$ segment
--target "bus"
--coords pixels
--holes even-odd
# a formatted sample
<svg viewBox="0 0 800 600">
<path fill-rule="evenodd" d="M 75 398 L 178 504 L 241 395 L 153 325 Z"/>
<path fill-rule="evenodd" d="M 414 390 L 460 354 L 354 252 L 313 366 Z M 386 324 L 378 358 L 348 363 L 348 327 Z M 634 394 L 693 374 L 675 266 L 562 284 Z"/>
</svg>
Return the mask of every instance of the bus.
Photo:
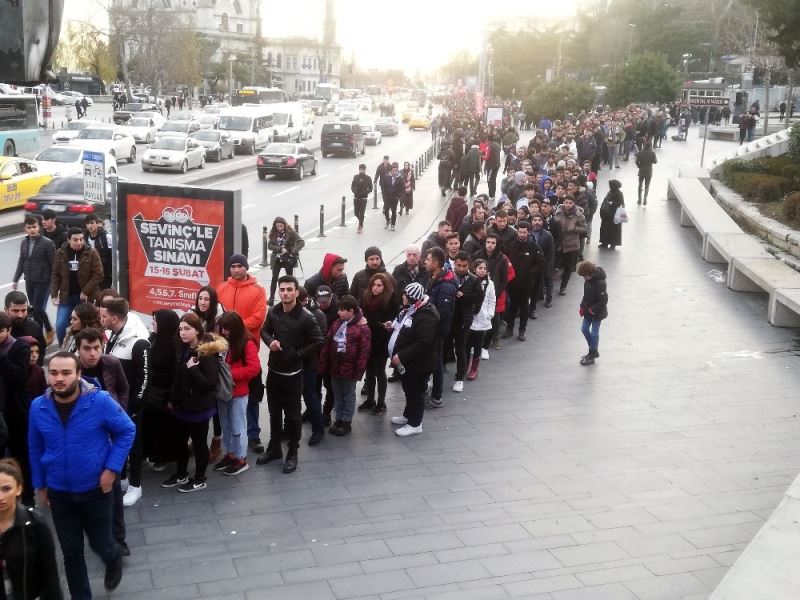
<svg viewBox="0 0 800 600">
<path fill-rule="evenodd" d="M 0 144 L 3 156 L 14 156 L 36 152 L 39 148 L 39 121 L 37 99 L 32 95 L 0 95 Z"/>
<path fill-rule="evenodd" d="M 316 85 L 314 93 L 314 98 L 327 100 L 329 104 L 338 101 L 340 97 L 340 88 L 338 84 L 330 83 L 320 83 Z"/>
<path fill-rule="evenodd" d="M 246 103 L 251 104 L 269 104 L 289 101 L 284 91 L 278 88 L 272 88 L 252 86 L 246 86 L 235 91 L 231 104 L 234 106 L 239 106 Z"/>
</svg>

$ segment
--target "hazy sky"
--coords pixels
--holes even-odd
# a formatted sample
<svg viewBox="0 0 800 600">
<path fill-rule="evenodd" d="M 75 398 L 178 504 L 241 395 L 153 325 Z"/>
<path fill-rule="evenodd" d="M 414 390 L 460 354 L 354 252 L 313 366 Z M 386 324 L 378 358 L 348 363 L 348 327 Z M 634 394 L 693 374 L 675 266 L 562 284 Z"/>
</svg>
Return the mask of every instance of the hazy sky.
<svg viewBox="0 0 800 600">
<path fill-rule="evenodd" d="M 364 68 L 401 68 L 411 73 L 417 70 L 430 71 L 444 63 L 457 51 L 464 49 L 477 53 L 480 46 L 481 33 L 485 19 L 500 16 L 570 15 L 575 11 L 577 0 L 404 0 L 394 3 L 386 3 L 379 0 L 335 0 L 337 40 L 343 47 L 347 58 L 353 55 L 357 64 Z M 263 29 L 266 36 L 300 36 L 321 37 L 325 0 L 292 0 L 288 11 L 286 1 L 262 0 Z M 98 10 L 98 2 L 108 0 L 65 0 L 65 19 L 87 19 L 102 12 Z M 493 8 L 492 12 L 487 14 L 487 7 Z"/>
</svg>

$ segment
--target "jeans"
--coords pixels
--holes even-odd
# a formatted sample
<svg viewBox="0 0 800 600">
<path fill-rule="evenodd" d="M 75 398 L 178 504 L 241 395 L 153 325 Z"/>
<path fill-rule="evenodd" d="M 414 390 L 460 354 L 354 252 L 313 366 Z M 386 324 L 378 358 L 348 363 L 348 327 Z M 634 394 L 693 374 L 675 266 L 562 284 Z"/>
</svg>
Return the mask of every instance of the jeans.
<svg viewBox="0 0 800 600">
<path fill-rule="evenodd" d="M 247 432 L 247 411 L 248 395 L 233 397 L 229 402 L 218 402 L 217 406 L 222 432 L 223 444 L 225 451 L 239 459 L 245 459 L 247 450 L 246 438 Z"/>
<path fill-rule="evenodd" d="M 331 381 L 334 392 L 334 397 L 336 416 L 336 421 L 351 422 L 355 411 L 356 396 L 355 398 L 356 380 L 334 376 L 332 376 Z"/>
<path fill-rule="evenodd" d="M 49 298 L 50 286 L 49 282 L 28 282 L 26 279 L 26 290 L 29 302 L 33 308 L 33 316 L 35 320 L 41 324 L 45 331 L 52 331 L 52 326 L 46 311 L 47 307 L 47 302 Z M 44 348 L 39 351 L 44 353 Z"/>
<path fill-rule="evenodd" d="M 79 294 L 73 296 L 69 296 L 66 301 L 61 301 L 57 307 L 56 328 L 56 332 L 59 344 L 62 344 L 68 327 L 72 311 L 81 302 Z"/>
<path fill-rule="evenodd" d="M 302 396 L 309 414 L 313 433 L 320 433 L 324 432 L 324 424 L 322 414 L 320 386 L 318 386 L 318 376 L 313 368 L 303 369 L 303 379 Z"/>
<path fill-rule="evenodd" d="M 354 198 L 353 202 L 354 208 L 354 214 L 358 220 L 360 229 L 364 224 L 365 211 L 367 203 L 367 198 Z"/>
<path fill-rule="evenodd" d="M 439 340 L 434 360 L 433 371 L 433 379 L 431 395 L 432 399 L 438 401 L 442 399 L 443 385 L 444 364 L 443 361 L 443 345 L 441 340 Z"/>
<path fill-rule="evenodd" d="M 247 429 L 247 434 L 248 440 L 259 440 L 260 438 L 261 429 L 259 425 L 259 402 L 248 401 L 246 409 Z"/>
<path fill-rule="evenodd" d="M 601 320 L 595 320 L 584 316 L 581 330 L 586 340 L 590 350 L 597 350 L 599 345 L 599 329 L 601 324 Z"/>
<path fill-rule="evenodd" d="M 293 273 L 293 267 L 287 265 L 280 260 L 276 260 L 274 265 L 271 270 L 270 292 L 268 300 L 271 306 L 274 303 L 276 288 L 281 269 L 285 270 L 286 275 L 291 276 Z"/>
<path fill-rule="evenodd" d="M 367 397 L 369 401 L 375 400 L 376 383 L 377 385 L 377 400 L 378 404 L 384 404 L 387 390 L 387 384 L 386 367 L 387 357 L 370 357 L 367 364 L 366 375 Z"/>
<path fill-rule="evenodd" d="M 297 450 L 301 436 L 301 429 L 302 423 L 301 412 L 302 376 L 300 372 L 295 375 L 280 375 L 271 370 L 267 372 L 266 383 L 266 391 L 270 420 L 270 445 L 279 446 L 282 438 L 284 412 L 289 436 L 288 446 L 289 450 Z"/>
<path fill-rule="evenodd" d="M 74 493 L 62 492 L 50 489 L 48 493 L 52 517 L 63 555 L 65 573 L 72 600 L 87 600 L 92 598 L 91 589 L 84 556 L 84 533 L 93 551 L 98 554 L 107 566 L 120 559 L 120 547 L 113 541 L 111 528 L 112 520 L 112 493 L 103 493 L 99 488 L 85 493 Z"/>
<path fill-rule="evenodd" d="M 406 372 L 400 376 L 402 386 L 406 399 L 406 404 L 403 415 L 408 421 L 408 425 L 415 427 L 420 426 L 424 415 L 425 400 L 424 399 L 429 373 Z"/>
<path fill-rule="evenodd" d="M 195 457 L 195 472 L 194 479 L 205 479 L 209 458 L 208 433 L 209 421 L 205 420 L 201 422 L 188 422 L 175 418 L 174 421 L 175 449 L 178 475 L 183 476 L 188 475 L 189 448 L 187 442 L 191 438 Z"/>
</svg>

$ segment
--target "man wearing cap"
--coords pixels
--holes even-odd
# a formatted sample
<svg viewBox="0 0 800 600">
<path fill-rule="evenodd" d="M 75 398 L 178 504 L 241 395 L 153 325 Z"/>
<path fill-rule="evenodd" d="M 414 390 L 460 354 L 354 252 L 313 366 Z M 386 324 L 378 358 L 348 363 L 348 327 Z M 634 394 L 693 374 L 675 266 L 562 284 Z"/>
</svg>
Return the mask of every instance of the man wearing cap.
<svg viewBox="0 0 800 600">
<path fill-rule="evenodd" d="M 359 222 L 357 233 L 361 233 L 363 230 L 365 211 L 368 199 L 373 190 L 373 185 L 372 181 L 366 174 L 366 164 L 359 164 L 359 172 L 354 177 L 351 186 L 351 190 L 354 195 L 354 213 Z"/>
<path fill-rule="evenodd" d="M 267 304 L 266 291 L 253 276 L 248 273 L 248 262 L 245 256 L 241 254 L 234 254 L 229 261 L 229 278 L 217 287 L 217 293 L 220 304 L 230 311 L 235 311 L 241 316 L 248 332 L 257 343 L 261 336 L 260 332 L 267 313 Z M 248 402 L 247 411 L 247 426 L 249 447 L 258 453 L 263 451 L 263 446 L 260 441 L 259 410 L 258 402 Z M 257 377 L 261 380 L 261 372 Z"/>
<path fill-rule="evenodd" d="M 386 273 L 391 278 L 396 290 L 396 282 L 392 276 L 388 274 L 382 258 L 382 251 L 376 246 L 371 246 L 365 250 L 365 268 L 357 272 L 354 276 L 350 287 L 349 294 L 355 298 L 360 303 L 364 292 L 368 289 L 370 279 L 377 273 Z"/>
</svg>

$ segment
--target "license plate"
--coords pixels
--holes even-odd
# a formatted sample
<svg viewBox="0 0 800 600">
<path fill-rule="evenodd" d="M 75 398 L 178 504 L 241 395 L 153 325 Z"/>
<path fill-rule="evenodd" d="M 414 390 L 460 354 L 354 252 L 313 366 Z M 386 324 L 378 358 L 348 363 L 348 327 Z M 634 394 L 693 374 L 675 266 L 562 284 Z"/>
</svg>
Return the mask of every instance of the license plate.
<svg viewBox="0 0 800 600">
<path fill-rule="evenodd" d="M 281 163 L 282 159 L 278 158 L 269 158 L 268 157 L 267 162 L 273 164 L 277 164 Z"/>
<path fill-rule="evenodd" d="M 55 212 L 64 212 L 68 209 L 65 205 L 51 204 L 45 204 L 47 205 L 43 205 L 43 209 L 49 209 Z"/>
</svg>

